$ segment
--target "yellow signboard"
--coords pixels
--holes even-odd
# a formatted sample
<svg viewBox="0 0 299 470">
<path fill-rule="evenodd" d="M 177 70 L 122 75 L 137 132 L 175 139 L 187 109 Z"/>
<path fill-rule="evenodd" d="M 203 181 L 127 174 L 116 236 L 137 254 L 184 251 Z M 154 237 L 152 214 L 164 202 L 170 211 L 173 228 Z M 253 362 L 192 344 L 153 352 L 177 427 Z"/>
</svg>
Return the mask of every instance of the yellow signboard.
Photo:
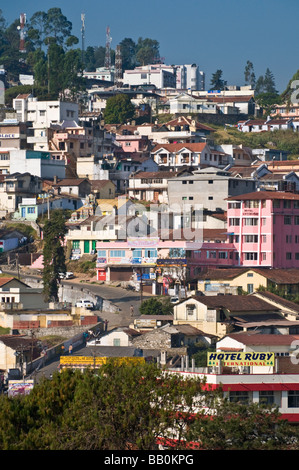
<svg viewBox="0 0 299 470">
<path fill-rule="evenodd" d="M 225 366 L 275 366 L 275 354 L 270 352 L 215 352 L 213 353 L 208 353 L 207 358 L 207 366 L 217 366 L 221 364 Z"/>
<path fill-rule="evenodd" d="M 75 366 L 79 367 L 88 366 L 96 367 L 101 366 L 107 363 L 111 359 L 118 364 L 128 363 L 129 364 L 134 364 L 141 363 L 145 361 L 144 357 L 118 357 L 114 358 L 108 357 L 104 357 L 82 356 L 60 356 L 60 365 L 63 366 L 70 367 Z"/>
</svg>

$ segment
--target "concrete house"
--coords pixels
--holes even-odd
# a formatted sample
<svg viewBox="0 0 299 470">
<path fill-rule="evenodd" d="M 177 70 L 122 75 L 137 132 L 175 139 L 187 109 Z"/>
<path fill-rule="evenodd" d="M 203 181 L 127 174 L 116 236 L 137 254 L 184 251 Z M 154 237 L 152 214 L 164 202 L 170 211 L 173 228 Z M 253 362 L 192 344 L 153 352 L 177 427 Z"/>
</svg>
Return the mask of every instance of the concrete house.
<svg viewBox="0 0 299 470">
<path fill-rule="evenodd" d="M 40 177 L 32 175 L 29 173 L 14 173 L 7 175 L 2 175 L 0 178 L 0 216 L 5 217 L 9 213 L 15 212 L 18 208 L 19 203 L 21 203 L 23 198 L 33 197 L 42 192 L 42 181 Z"/>
<path fill-rule="evenodd" d="M 242 321 L 245 327 L 247 321 L 258 321 L 268 319 L 280 319 L 284 318 L 279 308 L 274 306 L 263 300 L 251 295 L 246 296 L 238 295 L 216 295 L 212 296 L 207 296 L 191 297 L 174 305 L 174 325 L 189 324 L 207 333 L 220 337 L 224 336 L 233 330 L 233 323 Z"/>
<path fill-rule="evenodd" d="M 177 205 L 181 207 L 189 205 L 190 206 L 201 205 L 203 209 L 207 209 L 211 211 L 222 210 L 226 210 L 227 206 L 226 198 L 235 195 L 245 194 L 254 191 L 256 187 L 256 183 L 254 179 L 250 180 L 248 179 L 244 180 L 239 178 L 232 177 L 229 172 L 210 167 L 205 169 L 194 171 L 192 175 L 168 180 L 168 196 L 170 205 Z"/>
</svg>

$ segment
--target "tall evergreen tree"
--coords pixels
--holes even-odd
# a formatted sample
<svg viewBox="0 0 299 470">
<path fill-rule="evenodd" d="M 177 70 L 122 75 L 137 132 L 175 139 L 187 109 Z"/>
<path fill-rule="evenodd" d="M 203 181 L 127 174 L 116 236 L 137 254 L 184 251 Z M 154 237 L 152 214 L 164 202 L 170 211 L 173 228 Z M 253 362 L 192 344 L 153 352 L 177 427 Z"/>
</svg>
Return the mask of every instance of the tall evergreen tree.
<svg viewBox="0 0 299 470">
<path fill-rule="evenodd" d="M 43 273 L 43 293 L 46 301 L 58 301 L 59 277 L 59 272 L 66 272 L 64 245 L 64 241 L 66 232 L 65 219 L 63 212 L 59 210 L 51 211 L 51 215 L 44 225 L 44 236 L 43 259 L 44 264 Z"/>
<path fill-rule="evenodd" d="M 223 80 L 222 75 L 223 74 L 222 70 L 218 69 L 215 73 L 213 73 L 211 78 L 210 87 L 213 90 L 223 90 L 227 82 Z"/>
</svg>

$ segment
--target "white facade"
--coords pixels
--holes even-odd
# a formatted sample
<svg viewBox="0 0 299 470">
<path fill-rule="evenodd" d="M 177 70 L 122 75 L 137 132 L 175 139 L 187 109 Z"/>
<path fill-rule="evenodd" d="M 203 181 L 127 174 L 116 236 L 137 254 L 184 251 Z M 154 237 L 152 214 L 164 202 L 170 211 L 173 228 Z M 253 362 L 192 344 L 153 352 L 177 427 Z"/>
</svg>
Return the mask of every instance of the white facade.
<svg viewBox="0 0 299 470">
<path fill-rule="evenodd" d="M 155 65 L 152 65 L 137 67 L 133 70 L 126 70 L 123 75 L 123 85 L 133 86 L 136 85 L 155 85 L 157 89 L 166 88 L 176 88 L 176 80 L 175 71 L 172 66 L 167 66 L 163 64 L 159 64 Z"/>
<path fill-rule="evenodd" d="M 26 150 L 14 150 L 10 152 L 10 173 L 12 174 L 17 172 L 22 173 L 29 173 L 32 175 L 38 176 L 42 178 L 47 178 L 52 179 L 56 176 L 60 179 L 64 179 L 66 169 L 65 160 L 53 160 L 49 154 L 47 158 L 45 155 L 46 153 L 41 152 L 37 152 L 35 157 L 35 152 Z"/>
</svg>

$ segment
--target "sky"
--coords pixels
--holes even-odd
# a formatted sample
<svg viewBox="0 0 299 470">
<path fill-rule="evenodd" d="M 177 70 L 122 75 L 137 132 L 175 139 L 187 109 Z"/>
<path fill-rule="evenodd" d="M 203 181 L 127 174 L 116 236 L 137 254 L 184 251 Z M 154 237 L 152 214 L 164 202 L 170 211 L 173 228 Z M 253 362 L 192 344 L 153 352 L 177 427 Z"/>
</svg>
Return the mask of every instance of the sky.
<svg viewBox="0 0 299 470">
<path fill-rule="evenodd" d="M 111 46 L 112 50 L 125 38 L 132 38 L 136 43 L 139 37 L 158 40 L 160 47 L 160 56 L 164 58 L 164 63 L 168 65 L 197 64 L 206 75 L 206 90 L 209 86 L 212 74 L 220 68 L 223 72 L 223 78 L 230 85 L 244 85 L 244 69 L 248 59 L 253 63 L 256 78 L 265 74 L 267 67 L 273 73 L 277 90 L 284 91 L 290 79 L 299 68 L 298 48 L 299 40 L 298 18 L 299 14 L 299 0 L 214 0 L 210 2 L 206 0 L 152 0 L 148 2 L 140 0 L 65 0 L 61 2 L 50 1 L 14 0 L 0 6 L 7 23 L 10 24 L 24 12 L 29 20 L 36 11 L 45 11 L 58 6 L 73 26 L 72 33 L 81 40 L 81 14 L 85 13 L 85 46 L 105 46 L 107 25 L 112 39 Z"/>
</svg>

